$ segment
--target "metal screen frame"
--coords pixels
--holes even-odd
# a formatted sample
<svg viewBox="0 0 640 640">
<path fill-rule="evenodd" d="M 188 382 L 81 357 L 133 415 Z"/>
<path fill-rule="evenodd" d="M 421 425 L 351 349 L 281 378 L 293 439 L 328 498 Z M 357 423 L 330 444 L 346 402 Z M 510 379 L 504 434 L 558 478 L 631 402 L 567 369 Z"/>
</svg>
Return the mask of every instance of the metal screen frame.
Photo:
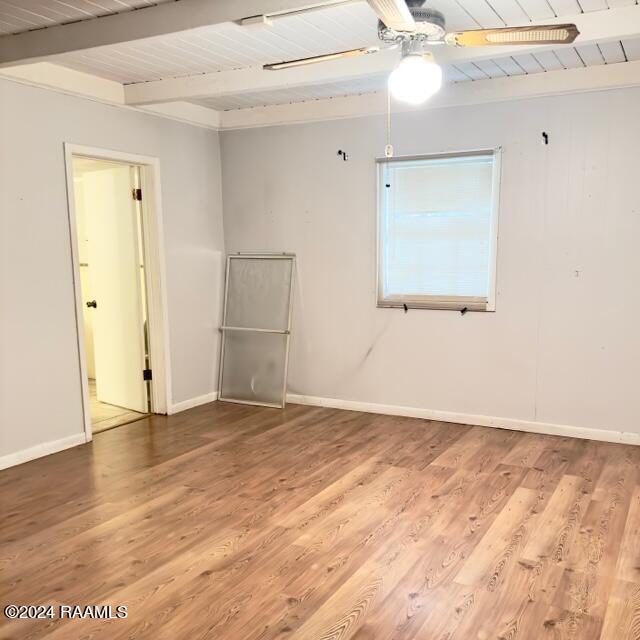
<svg viewBox="0 0 640 640">
<path fill-rule="evenodd" d="M 286 392 L 288 372 L 288 365 L 290 342 L 294 282 L 296 267 L 296 254 L 289 253 L 273 254 L 237 253 L 228 255 L 226 262 L 224 299 L 222 325 L 220 329 L 222 339 L 221 344 L 219 364 L 218 399 L 223 401 L 256 406 L 264 406 L 283 409 L 286 404 Z M 291 260 L 291 276 L 289 288 L 287 322 L 287 326 L 285 330 L 227 326 L 226 321 L 227 315 L 229 278 L 231 261 L 235 259 L 254 259 L 277 260 Z M 225 331 L 236 331 L 262 333 L 274 333 L 286 336 L 285 343 L 285 356 L 282 395 L 281 403 L 270 403 L 236 399 L 222 396 L 223 369 L 225 346 Z"/>
</svg>

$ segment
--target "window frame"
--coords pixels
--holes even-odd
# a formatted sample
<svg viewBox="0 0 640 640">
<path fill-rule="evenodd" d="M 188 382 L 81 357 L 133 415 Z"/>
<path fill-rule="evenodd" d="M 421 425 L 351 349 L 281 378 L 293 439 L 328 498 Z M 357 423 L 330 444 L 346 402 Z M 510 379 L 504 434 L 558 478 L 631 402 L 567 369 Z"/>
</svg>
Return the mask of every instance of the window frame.
<svg viewBox="0 0 640 640">
<path fill-rule="evenodd" d="M 381 308 L 404 308 L 440 310 L 462 310 L 488 312 L 494 312 L 496 304 L 498 231 L 501 190 L 501 169 L 502 147 L 449 152 L 376 158 L 377 172 L 376 186 L 377 192 L 376 273 L 376 307 Z M 466 157 L 476 157 L 479 156 L 489 156 L 493 157 L 489 269 L 489 286 L 487 299 L 479 297 L 460 296 L 408 295 L 384 296 L 382 270 L 384 266 L 383 247 L 381 233 L 383 209 L 383 173 L 386 165 L 398 162 Z"/>
</svg>

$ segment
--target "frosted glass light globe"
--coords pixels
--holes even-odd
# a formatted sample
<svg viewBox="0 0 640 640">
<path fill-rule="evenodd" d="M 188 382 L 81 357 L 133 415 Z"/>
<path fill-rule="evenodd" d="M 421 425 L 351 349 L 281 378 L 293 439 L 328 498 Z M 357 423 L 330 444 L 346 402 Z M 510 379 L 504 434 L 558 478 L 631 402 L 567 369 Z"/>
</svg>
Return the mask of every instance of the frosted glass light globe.
<svg viewBox="0 0 640 640">
<path fill-rule="evenodd" d="M 441 88 L 442 82 L 442 68 L 426 56 L 411 54 L 404 57 L 390 75 L 388 81 L 389 89 L 394 98 L 400 101 L 416 105 L 424 102 Z"/>
</svg>

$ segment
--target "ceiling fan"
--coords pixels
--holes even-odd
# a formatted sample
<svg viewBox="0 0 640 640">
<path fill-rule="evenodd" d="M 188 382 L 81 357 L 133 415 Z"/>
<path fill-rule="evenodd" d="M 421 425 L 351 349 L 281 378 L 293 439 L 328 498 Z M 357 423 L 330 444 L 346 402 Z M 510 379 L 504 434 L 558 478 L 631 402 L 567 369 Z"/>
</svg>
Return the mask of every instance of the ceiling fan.
<svg viewBox="0 0 640 640">
<path fill-rule="evenodd" d="M 509 45 L 566 44 L 572 43 L 580 33 L 575 24 L 558 24 L 473 30 L 457 32 L 446 32 L 444 15 L 439 11 L 423 6 L 426 0 L 366 0 L 378 17 L 378 37 L 386 45 L 385 49 L 401 46 L 402 50 L 401 60 L 389 77 L 389 90 L 396 99 L 415 104 L 423 102 L 440 89 L 442 81 L 442 72 L 428 49 L 434 45 L 448 45 L 462 47 Z M 378 45 L 264 65 L 264 70 L 279 70 L 337 59 L 372 54 L 382 49 Z"/>
</svg>

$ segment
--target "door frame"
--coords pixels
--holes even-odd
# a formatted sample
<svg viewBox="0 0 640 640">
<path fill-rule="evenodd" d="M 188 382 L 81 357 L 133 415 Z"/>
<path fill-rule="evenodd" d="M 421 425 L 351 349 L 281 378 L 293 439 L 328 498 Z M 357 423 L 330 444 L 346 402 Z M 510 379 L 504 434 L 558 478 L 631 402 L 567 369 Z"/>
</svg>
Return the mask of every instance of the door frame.
<svg viewBox="0 0 640 640">
<path fill-rule="evenodd" d="M 69 229 L 75 304 L 75 315 L 78 351 L 79 371 L 81 383 L 85 438 L 87 442 L 92 441 L 92 430 L 90 410 L 87 361 L 85 349 L 85 339 L 75 204 L 75 195 L 73 177 L 73 157 L 79 157 L 139 166 L 142 194 L 141 211 L 144 231 L 143 240 L 149 345 L 151 363 L 153 374 L 150 403 L 152 413 L 167 414 L 171 395 L 171 376 L 164 245 L 161 200 L 160 165 L 159 158 L 64 142 L 64 150 Z"/>
</svg>

